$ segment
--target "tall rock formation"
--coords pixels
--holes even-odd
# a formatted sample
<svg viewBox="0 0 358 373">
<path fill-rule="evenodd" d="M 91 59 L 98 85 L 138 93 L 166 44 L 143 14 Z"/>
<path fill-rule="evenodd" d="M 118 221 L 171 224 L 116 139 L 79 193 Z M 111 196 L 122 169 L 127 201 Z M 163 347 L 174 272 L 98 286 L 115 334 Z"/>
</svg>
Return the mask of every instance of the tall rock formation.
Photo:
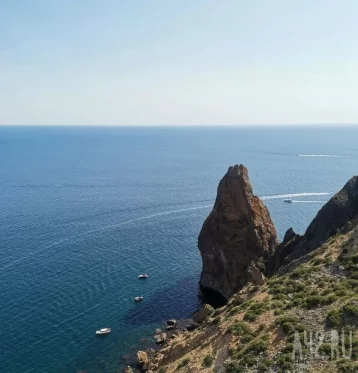
<svg viewBox="0 0 358 373">
<path fill-rule="evenodd" d="M 354 176 L 347 182 L 343 188 L 326 203 L 318 213 L 306 230 L 305 234 L 301 236 L 294 233 L 292 229 L 287 232 L 283 241 L 276 250 L 274 256 L 272 256 L 267 264 L 268 275 L 273 275 L 279 268 L 308 253 L 316 249 L 330 238 L 344 228 L 350 229 L 347 224 L 358 218 L 358 176 Z"/>
<path fill-rule="evenodd" d="M 203 289 L 214 291 L 227 299 L 248 282 L 259 284 L 263 282 L 264 278 L 259 268 L 259 263 L 272 255 L 277 243 L 277 234 L 269 213 L 267 209 L 259 198 L 254 196 L 247 169 L 242 165 L 236 165 L 229 168 L 226 174 L 219 183 L 216 200 L 213 209 L 205 221 L 198 238 L 198 247 L 201 253 L 203 265 L 200 282 Z"/>
</svg>

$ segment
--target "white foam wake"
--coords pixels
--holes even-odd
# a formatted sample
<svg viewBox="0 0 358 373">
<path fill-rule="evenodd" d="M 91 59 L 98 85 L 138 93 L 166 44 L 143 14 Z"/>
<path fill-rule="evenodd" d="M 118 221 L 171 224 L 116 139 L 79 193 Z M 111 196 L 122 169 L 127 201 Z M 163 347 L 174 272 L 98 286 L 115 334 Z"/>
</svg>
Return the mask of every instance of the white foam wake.
<svg viewBox="0 0 358 373">
<path fill-rule="evenodd" d="M 65 242 L 97 232 L 109 230 L 123 226 L 129 224 L 140 221 L 167 215 L 194 210 L 202 209 L 212 207 L 212 205 L 202 205 L 204 206 L 199 206 L 167 211 L 161 212 L 140 217 L 123 221 L 116 224 L 111 225 L 86 231 L 79 234 L 64 238 L 53 242 L 43 247 L 39 250 L 31 252 L 28 256 L 23 256 L 8 263 L 0 268 L 0 270 L 8 268 L 18 263 L 28 259 L 45 251 L 49 248 L 57 245 L 61 243 Z M 9 260 L 12 256 L 4 258 Z"/>
<path fill-rule="evenodd" d="M 348 155 L 338 155 L 320 154 L 297 154 L 298 157 L 316 157 L 333 158 L 344 158 L 351 157 Z"/>
<path fill-rule="evenodd" d="M 301 200 L 294 200 L 291 202 L 296 203 L 309 203 L 318 204 L 322 204 L 326 203 L 326 201 L 312 200 L 305 200 L 307 201 Z"/>
<path fill-rule="evenodd" d="M 328 195 L 332 193 L 324 192 L 312 193 L 308 193 L 304 192 L 306 193 L 298 193 L 286 194 L 282 194 L 267 196 L 265 196 L 259 197 L 263 200 L 282 199 L 285 199 L 299 197 L 318 196 Z"/>
</svg>

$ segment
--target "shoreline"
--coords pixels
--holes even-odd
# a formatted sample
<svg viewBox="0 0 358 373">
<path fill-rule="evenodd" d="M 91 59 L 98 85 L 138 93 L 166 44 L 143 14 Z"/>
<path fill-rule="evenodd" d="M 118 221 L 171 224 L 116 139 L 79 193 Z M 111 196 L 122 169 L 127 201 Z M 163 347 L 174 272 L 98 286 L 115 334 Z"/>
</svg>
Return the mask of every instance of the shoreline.
<svg viewBox="0 0 358 373">
<path fill-rule="evenodd" d="M 125 373 L 138 372 L 151 372 L 151 365 L 160 352 L 171 344 L 171 341 L 175 340 L 180 336 L 191 332 L 199 327 L 199 323 L 197 323 L 190 317 L 181 320 L 169 319 L 167 321 L 163 321 L 163 327 L 155 330 L 151 338 L 147 340 L 148 346 L 145 348 L 138 349 L 139 346 L 133 346 L 133 352 L 126 357 L 125 362 L 126 366 L 120 371 Z M 194 314 L 195 314 L 199 311 L 197 310 Z"/>
</svg>

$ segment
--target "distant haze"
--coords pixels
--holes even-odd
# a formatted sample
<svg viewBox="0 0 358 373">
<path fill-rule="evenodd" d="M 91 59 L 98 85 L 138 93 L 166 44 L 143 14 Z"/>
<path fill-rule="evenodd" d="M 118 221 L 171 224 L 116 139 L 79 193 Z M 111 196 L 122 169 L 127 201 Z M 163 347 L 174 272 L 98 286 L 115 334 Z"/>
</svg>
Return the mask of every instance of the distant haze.
<svg viewBox="0 0 358 373">
<path fill-rule="evenodd" d="M 158 0 L 147 1 L 119 0 L 35 1 L 3 0 L 0 4 L 0 124 L 127 125 L 231 125 L 254 124 L 358 124 L 358 2 L 354 0 Z"/>
</svg>

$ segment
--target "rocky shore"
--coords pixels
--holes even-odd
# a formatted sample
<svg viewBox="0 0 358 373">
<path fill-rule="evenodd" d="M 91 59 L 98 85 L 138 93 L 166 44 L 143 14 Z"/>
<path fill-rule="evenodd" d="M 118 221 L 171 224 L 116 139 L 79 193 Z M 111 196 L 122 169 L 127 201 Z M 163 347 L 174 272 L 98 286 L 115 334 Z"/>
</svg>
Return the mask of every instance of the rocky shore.
<svg viewBox="0 0 358 373">
<path fill-rule="evenodd" d="M 200 281 L 201 289 L 210 295 L 222 298 L 223 305 L 216 309 L 205 303 L 189 322 L 181 323 L 169 319 L 162 330 L 157 330 L 153 338 L 159 350 L 138 351 L 135 366 L 126 368 L 126 372 L 169 373 L 179 371 L 193 373 L 204 371 L 220 373 L 291 372 L 358 372 L 358 347 L 353 354 L 353 361 L 318 360 L 309 354 L 297 361 L 292 354 L 292 343 L 297 332 L 301 339 L 304 332 L 322 333 L 329 332 L 335 327 L 350 328 L 353 333 L 353 345 L 358 345 L 358 176 L 353 177 L 319 212 L 302 236 L 296 234 L 292 228 L 286 232 L 283 242 L 278 243 L 276 231 L 268 211 L 261 200 L 254 195 L 246 167 L 237 165 L 229 168 L 219 184 L 216 199 L 213 209 L 205 221 L 198 238 L 198 247 L 202 256 L 203 266 Z M 313 341 L 311 345 L 326 343 L 325 349 L 331 351 L 325 338 L 323 342 Z"/>
<path fill-rule="evenodd" d="M 199 328 L 202 323 L 207 320 L 214 311 L 214 309 L 210 304 L 205 304 L 193 315 L 192 319 L 182 320 L 179 321 L 174 319 L 167 320 L 165 323 L 164 328 L 160 329 L 156 329 L 155 333 L 153 336 L 153 347 L 144 351 L 139 350 L 136 354 L 136 358 L 134 363 L 124 369 L 124 372 L 128 373 L 139 372 L 143 372 L 152 373 L 157 371 L 159 363 L 164 355 L 166 350 L 176 341 L 181 338 Z"/>
</svg>

